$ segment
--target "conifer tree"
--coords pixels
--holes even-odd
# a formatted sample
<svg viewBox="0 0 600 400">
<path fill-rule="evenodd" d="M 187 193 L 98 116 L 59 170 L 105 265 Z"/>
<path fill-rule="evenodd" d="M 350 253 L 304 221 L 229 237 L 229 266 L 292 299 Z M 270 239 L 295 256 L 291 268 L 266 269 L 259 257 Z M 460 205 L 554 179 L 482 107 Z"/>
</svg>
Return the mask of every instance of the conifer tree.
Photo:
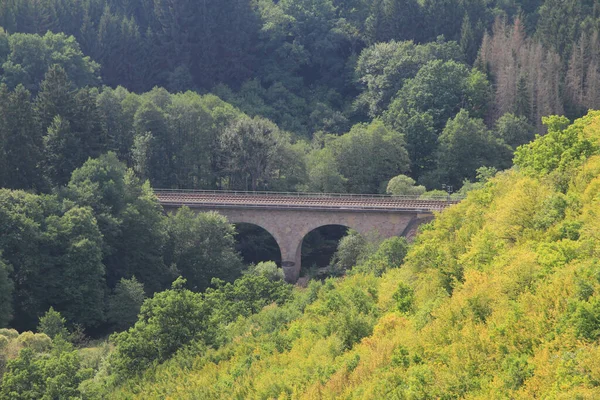
<svg viewBox="0 0 600 400">
<path fill-rule="evenodd" d="M 467 13 L 463 19 L 463 23 L 461 28 L 461 32 L 460 45 L 466 60 L 468 64 L 472 64 L 475 60 L 477 56 L 477 46 L 474 33 L 470 19 Z"/>
<path fill-rule="evenodd" d="M 43 189 L 43 184 L 41 177 L 41 172 L 39 168 L 42 161 L 43 142 L 41 131 L 36 119 L 33 106 L 30 100 L 30 93 L 20 84 L 13 92 L 9 94 L 2 108 L 3 127 L 4 131 L 3 135 L 5 160 L 7 170 L 4 186 L 15 189 Z"/>
</svg>

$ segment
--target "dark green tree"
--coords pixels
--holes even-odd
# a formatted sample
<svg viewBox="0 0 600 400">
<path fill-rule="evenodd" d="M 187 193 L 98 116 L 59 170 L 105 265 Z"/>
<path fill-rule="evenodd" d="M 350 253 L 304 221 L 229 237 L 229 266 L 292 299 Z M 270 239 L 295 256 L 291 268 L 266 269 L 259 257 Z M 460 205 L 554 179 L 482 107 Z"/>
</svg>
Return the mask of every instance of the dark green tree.
<svg viewBox="0 0 600 400">
<path fill-rule="evenodd" d="M 478 44 L 476 40 L 473 28 L 468 14 L 465 14 L 462 25 L 461 29 L 460 46 L 462 51 L 465 56 L 465 61 L 471 66 L 475 60 L 477 56 L 478 48 Z"/>
<path fill-rule="evenodd" d="M 235 251 L 234 229 L 225 218 L 216 213 L 204 213 L 196 214 L 187 207 L 181 207 L 177 213 L 168 219 L 168 244 L 165 251 L 165 260 L 167 264 L 176 267 L 183 277 L 187 279 L 189 287 L 197 291 L 203 290 L 209 286 L 212 278 L 218 278 L 231 282 L 241 274 L 242 265 L 240 256 Z"/>
<path fill-rule="evenodd" d="M 112 324 L 117 331 L 123 331 L 134 325 L 137 320 L 137 317 L 145 298 L 144 288 L 143 284 L 139 282 L 134 277 L 130 279 L 122 279 L 117 284 L 113 292 L 109 298 L 108 309 L 108 322 Z"/>
<path fill-rule="evenodd" d="M 3 99 L 3 103 L 0 107 L 0 147 L 4 157 L 4 171 L 0 175 L 0 180 L 4 175 L 4 179 L 0 181 L 0 186 L 15 189 L 44 189 L 41 168 L 43 147 L 42 132 L 37 122 L 33 106 L 30 100 L 30 93 L 20 84 L 13 92 L 7 94 L 5 87 L 0 89 L 0 95 Z"/>
<path fill-rule="evenodd" d="M 275 179 L 275 173 L 287 160 L 283 159 L 283 148 L 289 144 L 289 138 L 273 123 L 263 118 L 257 117 L 253 119 L 243 117 L 232 123 L 221 136 L 221 152 L 223 172 L 227 179 L 229 188 L 234 189 L 254 190 L 267 189 L 271 180 Z"/>
<path fill-rule="evenodd" d="M 161 108 L 152 102 L 146 101 L 140 106 L 135 114 L 134 121 L 134 128 L 136 135 L 134 142 L 133 157 L 136 164 L 136 169 L 141 173 L 143 177 L 150 180 L 154 187 L 164 188 L 171 187 L 174 177 L 173 164 L 173 158 L 174 154 L 172 141 L 169 135 L 165 113 Z"/>
<path fill-rule="evenodd" d="M 403 136 L 395 130 L 389 129 L 378 119 L 370 124 L 359 124 L 354 126 L 350 132 L 337 138 L 328 145 L 331 149 L 342 176 L 347 178 L 346 185 L 347 191 L 351 193 L 377 193 L 385 191 L 385 186 L 390 179 L 398 174 L 407 172 L 409 168 L 409 160 Z"/>
<path fill-rule="evenodd" d="M 470 71 L 466 65 L 451 61 L 434 60 L 428 63 L 420 69 L 415 78 L 408 80 L 399 92 L 387 111 L 386 120 L 391 122 L 402 109 L 410 115 L 416 112 L 428 112 L 433 119 L 435 129 L 439 131 L 443 128 L 447 120 L 457 114 L 461 108 L 465 108 L 480 115 L 485 113 L 490 96 L 490 89 L 489 84 L 483 75 L 477 71 Z"/>
<path fill-rule="evenodd" d="M 97 326 L 104 321 L 105 269 L 102 263 L 102 236 L 92 212 L 90 208 L 73 207 L 62 216 L 54 215 L 50 216 L 46 219 L 47 229 L 43 238 L 44 245 L 50 249 L 49 256 L 50 269 L 44 273 L 44 303 L 53 306 L 64 315 L 69 322 L 81 324 L 88 328 Z"/>
<path fill-rule="evenodd" d="M 12 268 L 10 268 L 0 257 L 0 327 L 6 327 L 12 318 L 13 310 L 13 292 L 14 286 L 11 277 Z"/>
<path fill-rule="evenodd" d="M 523 115 L 518 117 L 512 114 L 506 114 L 496 121 L 494 132 L 495 136 L 503 140 L 503 141 L 514 149 L 521 145 L 531 142 L 535 139 L 535 129 Z"/>
<path fill-rule="evenodd" d="M 442 37 L 436 42 L 420 45 L 416 45 L 411 41 L 398 42 L 378 43 L 363 50 L 358 58 L 355 71 L 355 76 L 362 91 L 357 100 L 357 106 L 365 106 L 370 116 L 380 115 L 388 106 L 391 100 L 402 87 L 406 80 L 414 77 L 421 68 L 430 61 L 438 59 L 444 61 L 454 60 L 459 62 L 463 57 L 459 45 L 455 42 L 445 42 Z"/>
<path fill-rule="evenodd" d="M 103 236 L 103 262 L 106 267 L 107 283 L 112 289 L 123 277 L 128 279 L 135 276 L 142 282 L 149 294 L 167 287 L 174 277 L 165 267 L 162 257 L 166 235 L 162 209 L 148 184 L 142 184 L 132 172 L 127 170 L 125 165 L 119 161 L 114 153 L 109 153 L 96 159 L 90 159 L 80 168 L 74 171 L 66 191 L 66 197 L 78 205 L 92 208 L 100 230 Z"/>
<path fill-rule="evenodd" d="M 41 243 L 45 224 L 45 217 L 48 212 L 58 212 L 59 205 L 56 199 L 50 196 L 39 196 L 21 191 L 12 191 L 5 189 L 0 189 L 0 250 L 2 257 L 13 269 L 10 275 L 15 287 L 13 299 L 14 317 L 11 325 L 21 331 L 34 329 L 38 322 L 38 318 L 48 306 L 44 302 L 45 288 L 48 281 L 44 275 L 45 269 L 51 269 L 50 261 L 44 248 Z"/>
<path fill-rule="evenodd" d="M 40 84 L 45 77 L 46 72 L 54 65 L 58 65 L 65 70 L 77 87 L 92 85 L 99 83 L 98 74 L 99 65 L 83 54 L 78 44 L 73 36 L 68 36 L 63 33 L 53 33 L 46 30 L 44 36 L 16 33 L 8 37 L 10 52 L 6 57 L 6 61 L 2 64 L 3 74 L 1 80 L 12 89 L 21 84 L 34 93 L 40 89 Z"/>
<path fill-rule="evenodd" d="M 448 183 L 458 187 L 464 179 L 474 180 L 477 169 L 482 166 L 495 167 L 500 170 L 507 168 L 511 165 L 512 149 L 500 139 L 495 138 L 487 129 L 482 120 L 470 118 L 467 110 L 461 110 L 454 119 L 449 120 L 443 132 L 440 136 L 437 157 L 437 163 L 439 183 Z"/>
<path fill-rule="evenodd" d="M 136 375 L 142 372 L 154 362 L 161 362 L 166 360 L 178 350 L 184 346 L 195 340 L 210 344 L 214 339 L 214 328 L 209 324 L 210 310 L 209 304 L 204 301 L 201 294 L 185 289 L 185 279 L 180 278 L 173 283 L 172 289 L 157 294 L 152 298 L 145 301 L 141 309 L 138 320 L 134 326 L 127 331 L 112 336 L 116 348 L 110 359 L 110 364 L 117 376 L 122 378 Z"/>
</svg>

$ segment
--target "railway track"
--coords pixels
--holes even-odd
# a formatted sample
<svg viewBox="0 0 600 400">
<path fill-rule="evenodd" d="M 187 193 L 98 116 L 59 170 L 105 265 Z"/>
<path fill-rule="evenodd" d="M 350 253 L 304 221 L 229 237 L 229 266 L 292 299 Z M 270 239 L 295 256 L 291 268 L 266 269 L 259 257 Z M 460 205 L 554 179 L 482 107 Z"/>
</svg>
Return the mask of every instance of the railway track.
<svg viewBox="0 0 600 400">
<path fill-rule="evenodd" d="M 446 198 L 420 199 L 418 197 L 404 196 L 368 195 L 338 194 L 275 192 L 244 192 L 210 191 L 162 190 L 154 190 L 162 206 L 187 206 L 197 208 L 238 208 L 307 209 L 370 211 L 406 211 L 427 212 L 440 211 L 449 206 L 458 202 L 458 200 Z"/>
</svg>

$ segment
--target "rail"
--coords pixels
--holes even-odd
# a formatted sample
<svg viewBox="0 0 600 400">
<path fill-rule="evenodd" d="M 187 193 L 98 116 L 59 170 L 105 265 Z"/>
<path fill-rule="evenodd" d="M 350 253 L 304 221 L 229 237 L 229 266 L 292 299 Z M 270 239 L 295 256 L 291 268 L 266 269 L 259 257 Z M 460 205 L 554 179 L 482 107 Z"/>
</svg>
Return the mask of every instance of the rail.
<svg viewBox="0 0 600 400">
<path fill-rule="evenodd" d="M 160 188 L 152 190 L 158 195 L 163 193 L 184 194 L 197 194 L 214 195 L 253 196 L 260 197 L 269 196 L 284 197 L 307 198 L 324 198 L 341 199 L 345 198 L 354 199 L 379 199 L 402 200 L 421 200 L 446 202 L 448 201 L 457 202 L 465 198 L 464 196 L 456 195 L 430 196 L 400 195 L 374 194 L 331 193 L 309 192 L 288 192 L 266 191 L 241 191 L 221 190 L 169 189 Z"/>
<path fill-rule="evenodd" d="M 328 193 L 261 192 L 202 190 L 179 190 L 159 189 L 155 191 L 160 203 L 164 206 L 178 207 L 183 206 L 209 208 L 246 208 L 280 210 L 287 210 L 294 209 L 299 210 L 344 211 L 404 212 L 425 212 L 440 211 L 453 204 L 457 203 L 460 199 L 453 199 L 447 196 L 432 198 L 422 198 L 418 196 L 402 196 Z"/>
</svg>

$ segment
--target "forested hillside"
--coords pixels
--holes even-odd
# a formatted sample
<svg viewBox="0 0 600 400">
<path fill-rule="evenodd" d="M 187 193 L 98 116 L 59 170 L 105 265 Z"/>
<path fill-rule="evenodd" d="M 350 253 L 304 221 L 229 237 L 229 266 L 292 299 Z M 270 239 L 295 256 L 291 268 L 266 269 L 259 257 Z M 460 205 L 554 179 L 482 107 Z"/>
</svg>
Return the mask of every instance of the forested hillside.
<svg viewBox="0 0 600 400">
<path fill-rule="evenodd" d="M 497 176 L 480 189 L 470 192 L 466 200 L 440 214 L 421 234 L 403 261 L 390 256 L 403 253 L 399 247 L 385 243 L 350 272 L 350 277 L 311 284 L 307 289 L 295 289 L 292 297 L 282 304 L 273 304 L 252 317 L 239 319 L 224 328 L 222 340 L 206 349 L 207 340 L 203 336 L 180 349 L 172 359 L 138 376 L 119 368 L 123 360 L 132 360 L 145 349 L 135 340 L 153 319 L 142 316 L 134 329 L 119 336 L 112 366 L 116 375 L 130 377 L 109 395 L 118 398 L 329 398 L 572 398 L 593 399 L 600 396 L 600 345 L 600 270 L 598 256 L 598 202 L 600 198 L 600 113 L 595 112 L 567 127 L 564 119 L 555 117 L 547 121 L 550 133 L 517 151 L 517 168 Z"/>
<path fill-rule="evenodd" d="M 600 114 L 589 109 L 600 109 L 600 8 L 589 0 L 0 0 L 0 399 L 215 398 L 599 398 L 600 279 L 596 214 L 600 169 Z M 197 214 L 186 208 L 167 216 L 153 193 L 157 188 L 383 194 L 429 197 L 456 191 L 467 198 L 426 225 L 413 245 L 401 237 L 381 241 L 351 232 L 340 241 L 332 260 L 322 249 L 335 247 L 344 227 L 329 226 L 304 240 L 315 268 L 302 270 L 309 287 L 300 289 L 285 282 L 276 262 L 277 244 L 249 226 L 234 226 L 217 213 Z"/>
<path fill-rule="evenodd" d="M 180 278 L 168 289 L 145 301 L 134 327 L 112 336 L 111 344 L 76 350 L 64 338 L 72 340 L 59 313 L 51 309 L 40 321 L 39 334 L 0 330 L 1 356 L 8 359 L 0 389 L 3 398 L 39 398 L 44 394 L 80 396 L 87 399 L 234 398 L 533 398 L 596 399 L 600 394 L 599 344 L 600 332 L 600 270 L 598 256 L 598 203 L 600 199 L 600 112 L 593 112 L 571 125 L 562 117 L 547 118 L 548 134 L 518 149 L 515 159 L 516 167 L 493 178 L 428 224 L 408 250 L 402 238 L 391 238 L 376 248 L 356 245 L 357 237 L 350 235 L 340 245 L 341 255 L 359 249 L 347 277 L 313 281 L 304 289 L 285 284 L 274 264 L 258 264 L 231 285 L 216 279 L 213 287 L 201 293 L 185 289 L 186 281 Z M 121 289 L 117 302 L 131 302 L 133 291 Z"/>
<path fill-rule="evenodd" d="M 571 120 L 600 105 L 597 12 L 592 3 L 577 1 L 490 2 L 391 0 L 288 0 L 177 2 L 169 0 L 10 0 L 0 5 L 0 57 L 2 89 L 1 186 L 11 188 L 45 191 L 68 182 L 71 172 L 89 158 L 111 151 L 155 187 L 384 192 L 389 178 L 406 174 L 431 191 L 449 183 L 458 188 L 465 179 L 474 180 L 480 166 L 508 168 L 514 148 L 545 132 L 541 116 L 566 113 Z M 391 140 L 390 155 L 383 150 Z"/>
</svg>

